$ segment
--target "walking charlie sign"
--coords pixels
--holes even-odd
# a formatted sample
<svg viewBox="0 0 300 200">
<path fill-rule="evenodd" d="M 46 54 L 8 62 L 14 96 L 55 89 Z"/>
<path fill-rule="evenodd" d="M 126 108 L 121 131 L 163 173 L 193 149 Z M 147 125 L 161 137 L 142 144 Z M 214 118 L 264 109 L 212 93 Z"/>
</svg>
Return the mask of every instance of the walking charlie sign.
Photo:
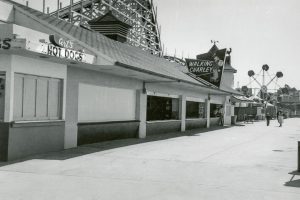
<svg viewBox="0 0 300 200">
<path fill-rule="evenodd" d="M 190 73 L 194 74 L 195 76 L 204 80 L 216 86 L 216 87 L 220 87 L 221 79 L 223 72 L 225 61 L 226 54 L 227 50 L 225 49 L 220 49 L 222 50 L 218 50 L 214 53 L 207 55 L 205 59 L 186 59 L 187 66 Z"/>
</svg>

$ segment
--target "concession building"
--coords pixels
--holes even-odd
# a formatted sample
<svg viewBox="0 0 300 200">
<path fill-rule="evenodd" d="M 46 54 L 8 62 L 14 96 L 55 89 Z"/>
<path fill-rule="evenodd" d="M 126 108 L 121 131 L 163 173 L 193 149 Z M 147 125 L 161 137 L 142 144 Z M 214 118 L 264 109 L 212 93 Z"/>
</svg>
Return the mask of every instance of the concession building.
<svg viewBox="0 0 300 200">
<path fill-rule="evenodd" d="M 127 138 L 144 138 L 151 135 L 197 128 L 205 128 L 218 125 L 219 117 L 211 117 L 211 105 L 223 105 L 225 113 L 224 118 L 225 125 L 231 125 L 232 106 L 230 102 L 230 96 L 236 92 L 221 82 L 221 88 L 214 87 L 188 74 L 183 67 L 135 47 L 126 44 L 126 39 L 124 35 L 130 26 L 117 21 L 111 13 L 90 22 L 91 29 L 84 28 L 30 8 L 13 2 L 0 0 L 0 160 L 12 160 L 35 154 L 61 150 L 75 147 L 79 145 L 109 140 Z M 102 21 L 113 23 L 114 28 L 104 36 L 101 32 Z M 223 74 L 224 80 L 227 72 L 230 82 L 234 72 L 230 73 L 225 70 Z"/>
</svg>

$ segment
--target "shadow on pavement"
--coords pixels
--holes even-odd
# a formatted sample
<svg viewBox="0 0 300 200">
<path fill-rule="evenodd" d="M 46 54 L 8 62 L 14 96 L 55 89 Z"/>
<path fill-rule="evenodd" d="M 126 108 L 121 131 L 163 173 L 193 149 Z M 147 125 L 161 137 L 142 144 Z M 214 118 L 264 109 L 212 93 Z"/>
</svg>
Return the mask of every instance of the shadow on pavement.
<svg viewBox="0 0 300 200">
<path fill-rule="evenodd" d="M 237 123 L 233 125 L 231 126 L 244 126 L 246 125 L 241 123 Z"/>
<path fill-rule="evenodd" d="M 67 149 L 62 151 L 36 155 L 13 161 L 4 162 L 0 162 L 0 167 L 17 163 L 22 162 L 33 159 L 54 160 L 65 160 L 85 155 L 103 151 L 122 147 L 139 144 L 158 141 L 163 140 L 180 137 L 189 136 L 199 136 L 199 134 L 216 130 L 225 129 L 230 128 L 230 126 L 226 127 L 216 126 L 217 127 L 212 127 L 208 129 L 203 128 L 199 129 L 188 130 L 184 132 L 178 132 L 168 133 L 150 136 L 144 139 L 133 138 L 107 141 L 79 146 L 75 148 Z"/>
<path fill-rule="evenodd" d="M 297 187 L 300 188 L 300 179 L 296 180 L 293 180 L 285 183 L 285 186 L 293 187 Z"/>
<path fill-rule="evenodd" d="M 292 175 L 292 176 L 290 180 L 291 181 L 289 181 L 284 184 L 285 186 L 294 187 L 300 187 L 300 179 L 294 180 L 293 180 L 295 176 L 300 176 L 300 172 L 296 171 L 295 171 L 288 173 Z"/>
</svg>

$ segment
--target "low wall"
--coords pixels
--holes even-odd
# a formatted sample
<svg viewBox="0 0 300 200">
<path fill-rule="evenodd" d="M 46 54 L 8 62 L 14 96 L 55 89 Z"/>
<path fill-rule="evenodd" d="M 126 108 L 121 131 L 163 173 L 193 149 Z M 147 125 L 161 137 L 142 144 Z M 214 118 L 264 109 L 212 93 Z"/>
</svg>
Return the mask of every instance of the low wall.
<svg viewBox="0 0 300 200">
<path fill-rule="evenodd" d="M 210 126 L 219 126 L 219 122 L 220 118 L 218 117 L 216 118 L 210 118 Z"/>
<path fill-rule="evenodd" d="M 207 119 L 205 118 L 201 118 L 203 119 L 187 119 L 186 122 L 186 130 L 196 129 L 201 128 L 206 128 Z"/>
<path fill-rule="evenodd" d="M 138 133 L 139 125 L 139 121 L 135 120 L 136 121 L 129 121 L 107 122 L 100 122 L 82 123 L 78 123 L 78 145 L 80 145 L 100 142 L 102 141 L 113 140 L 118 139 L 133 138 L 137 137 Z"/>
<path fill-rule="evenodd" d="M 12 123 L 9 129 L 8 152 L 8 160 L 12 160 L 17 159 L 36 154 L 40 154 L 50 152 L 64 150 L 64 138 L 65 122 L 27 122 L 25 123 Z"/>
<path fill-rule="evenodd" d="M 6 161 L 7 159 L 8 149 L 9 127 L 9 123 L 0 123 L 0 161 Z"/>
<path fill-rule="evenodd" d="M 153 121 L 147 122 L 146 127 L 146 132 L 147 136 L 149 136 L 154 135 L 167 133 L 172 132 L 176 132 L 181 130 L 181 121 L 179 120 L 168 120 L 164 121 Z"/>
</svg>

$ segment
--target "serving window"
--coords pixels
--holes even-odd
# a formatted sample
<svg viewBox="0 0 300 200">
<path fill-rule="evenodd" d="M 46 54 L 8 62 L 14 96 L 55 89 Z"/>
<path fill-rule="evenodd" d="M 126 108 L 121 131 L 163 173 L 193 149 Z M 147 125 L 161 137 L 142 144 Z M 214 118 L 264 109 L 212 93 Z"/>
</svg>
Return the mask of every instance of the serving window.
<svg viewBox="0 0 300 200">
<path fill-rule="evenodd" d="M 205 118 L 205 103 L 201 102 L 186 101 L 186 117 L 187 119 L 192 118 Z"/>
<path fill-rule="evenodd" d="M 210 106 L 210 117 L 214 118 L 219 117 L 220 117 L 220 111 L 222 104 L 215 104 L 211 103 Z"/>
<path fill-rule="evenodd" d="M 179 118 L 179 99 L 175 98 L 164 97 L 154 96 L 148 96 L 147 99 L 147 121 L 162 120 L 178 120 Z"/>
<path fill-rule="evenodd" d="M 21 74 L 15 73 L 14 90 L 14 113 L 13 117 L 16 121 L 39 120 L 57 120 L 62 118 L 62 80 L 60 79 L 46 77 Z"/>
</svg>

